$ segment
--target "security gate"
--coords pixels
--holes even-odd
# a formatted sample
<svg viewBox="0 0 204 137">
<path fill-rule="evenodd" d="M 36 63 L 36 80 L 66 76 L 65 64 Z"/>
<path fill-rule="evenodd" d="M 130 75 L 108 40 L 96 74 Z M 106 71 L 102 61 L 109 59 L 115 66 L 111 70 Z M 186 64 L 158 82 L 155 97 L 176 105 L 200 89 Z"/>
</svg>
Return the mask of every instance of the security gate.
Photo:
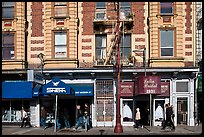
<svg viewBox="0 0 204 137">
<path fill-rule="evenodd" d="M 187 125 L 188 113 L 187 114 L 188 110 L 187 107 L 188 109 L 187 101 L 188 103 L 188 98 L 186 97 L 180 97 L 182 98 L 177 98 L 177 115 L 178 113 L 177 120 L 177 124 L 186 125 Z"/>
<path fill-rule="evenodd" d="M 96 108 L 97 122 L 97 126 L 113 126 L 114 112 L 114 102 L 113 85 L 113 81 L 109 80 L 97 80 L 96 83 L 96 99 L 97 103 Z"/>
</svg>

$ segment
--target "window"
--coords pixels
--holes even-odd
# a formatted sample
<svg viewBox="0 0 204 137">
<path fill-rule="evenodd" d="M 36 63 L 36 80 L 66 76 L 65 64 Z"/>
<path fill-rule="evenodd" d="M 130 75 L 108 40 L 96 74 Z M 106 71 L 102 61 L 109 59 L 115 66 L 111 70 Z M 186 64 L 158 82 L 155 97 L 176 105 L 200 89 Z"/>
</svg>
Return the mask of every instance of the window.
<svg viewBox="0 0 204 137">
<path fill-rule="evenodd" d="M 106 2 L 96 2 L 96 9 L 106 9 Z"/>
<path fill-rule="evenodd" d="M 54 38 L 55 42 L 54 41 L 55 45 L 54 47 L 55 49 L 55 58 L 67 58 L 68 54 L 67 56 L 67 37 L 66 32 L 56 32 L 55 35 L 55 40 Z"/>
<path fill-rule="evenodd" d="M 2 59 L 7 60 L 13 60 L 14 58 L 14 34 L 2 34 Z"/>
<path fill-rule="evenodd" d="M 97 19 L 104 20 L 106 17 L 106 2 L 96 2 L 96 10 L 95 19 Z"/>
<path fill-rule="evenodd" d="M 106 37 L 108 36 L 104 35 L 96 35 L 96 42 L 95 40 L 96 44 L 96 60 L 101 59 L 105 59 L 106 57 Z"/>
<path fill-rule="evenodd" d="M 188 82 L 176 82 L 176 92 L 188 92 Z"/>
<path fill-rule="evenodd" d="M 67 2 L 54 2 L 54 16 L 57 17 L 64 17 L 68 16 L 67 10 L 68 12 L 67 7 Z"/>
<path fill-rule="evenodd" d="M 174 31 L 172 30 L 160 30 L 160 44 L 161 52 L 161 56 L 172 56 L 174 55 L 173 50 L 174 52 Z"/>
<path fill-rule="evenodd" d="M 129 17 L 130 11 L 130 2 L 120 2 L 120 11 L 125 13 L 126 18 L 128 15 Z"/>
<path fill-rule="evenodd" d="M 163 14 L 173 14 L 173 2 L 160 2 L 160 13 Z"/>
<path fill-rule="evenodd" d="M 124 61 L 124 59 L 127 60 L 128 59 L 130 54 L 131 54 L 131 35 L 129 34 L 122 34 L 121 37 L 120 46 L 121 50 L 120 48 L 121 52 L 121 57 Z"/>
<path fill-rule="evenodd" d="M 15 3 L 13 2 L 2 2 L 2 18 L 14 18 L 14 7 Z"/>
</svg>

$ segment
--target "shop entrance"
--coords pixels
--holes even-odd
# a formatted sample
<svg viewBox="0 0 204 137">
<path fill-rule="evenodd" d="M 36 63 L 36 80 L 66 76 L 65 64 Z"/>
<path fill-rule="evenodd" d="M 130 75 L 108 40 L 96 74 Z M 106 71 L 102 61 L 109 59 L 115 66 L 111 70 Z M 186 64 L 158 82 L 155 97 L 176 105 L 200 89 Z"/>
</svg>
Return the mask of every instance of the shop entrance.
<svg viewBox="0 0 204 137">
<path fill-rule="evenodd" d="M 188 103 L 188 98 L 186 97 L 179 97 L 181 98 L 177 98 L 177 115 L 178 113 L 177 120 L 177 124 L 187 125 L 188 114 L 187 116 L 188 109 L 186 108 L 188 108 L 187 101 Z"/>
<path fill-rule="evenodd" d="M 149 125 L 150 116 L 149 118 L 150 114 L 149 103 L 149 101 L 136 101 L 135 105 L 136 107 L 134 108 L 140 108 L 141 120 L 141 124 L 144 125 Z"/>
</svg>

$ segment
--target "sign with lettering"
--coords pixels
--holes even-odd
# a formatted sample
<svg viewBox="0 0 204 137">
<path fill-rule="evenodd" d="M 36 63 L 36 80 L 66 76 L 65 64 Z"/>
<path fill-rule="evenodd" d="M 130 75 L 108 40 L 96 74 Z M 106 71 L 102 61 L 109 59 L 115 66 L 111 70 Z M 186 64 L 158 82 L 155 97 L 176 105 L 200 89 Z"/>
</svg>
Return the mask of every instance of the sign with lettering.
<svg viewBox="0 0 204 137">
<path fill-rule="evenodd" d="M 167 96 L 165 97 L 170 96 L 170 82 L 161 82 L 161 94 L 157 96 Z"/>
<path fill-rule="evenodd" d="M 120 95 L 123 96 L 133 96 L 134 88 L 134 82 L 121 82 L 121 90 Z"/>
<path fill-rule="evenodd" d="M 138 83 L 137 88 L 138 86 L 138 90 L 137 94 L 161 94 L 161 80 L 159 76 L 143 76 L 138 78 Z"/>
<path fill-rule="evenodd" d="M 43 94 L 70 94 L 70 87 L 58 78 L 55 78 L 53 79 L 45 85 L 42 87 L 42 90 Z"/>
</svg>

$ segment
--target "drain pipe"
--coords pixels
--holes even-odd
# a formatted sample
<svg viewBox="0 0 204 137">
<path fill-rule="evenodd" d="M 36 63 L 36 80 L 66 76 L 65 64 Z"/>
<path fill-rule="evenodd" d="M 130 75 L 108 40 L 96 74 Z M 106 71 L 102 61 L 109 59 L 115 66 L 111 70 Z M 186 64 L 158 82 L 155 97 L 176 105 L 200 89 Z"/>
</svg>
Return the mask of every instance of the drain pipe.
<svg viewBox="0 0 204 137">
<path fill-rule="evenodd" d="M 24 29 L 25 32 L 24 37 L 25 43 L 24 44 L 25 48 L 24 53 L 25 51 L 25 69 L 29 68 L 28 67 L 27 54 L 27 41 L 28 31 L 28 27 L 27 14 L 27 3 L 26 1 L 24 7 L 25 5 L 24 9 L 25 7 L 25 31 Z"/>
<path fill-rule="evenodd" d="M 78 41 L 79 37 L 78 39 L 79 35 L 79 25 L 80 21 L 79 23 L 78 10 L 78 1 L 77 3 L 77 68 L 79 68 L 79 63 L 78 52 L 79 48 L 78 50 L 79 46 L 78 45 Z"/>
<path fill-rule="evenodd" d="M 150 18 L 149 20 L 150 16 L 150 2 L 148 2 L 148 16 L 147 20 L 148 32 L 148 64 L 147 62 L 149 68 L 150 66 Z"/>
</svg>

